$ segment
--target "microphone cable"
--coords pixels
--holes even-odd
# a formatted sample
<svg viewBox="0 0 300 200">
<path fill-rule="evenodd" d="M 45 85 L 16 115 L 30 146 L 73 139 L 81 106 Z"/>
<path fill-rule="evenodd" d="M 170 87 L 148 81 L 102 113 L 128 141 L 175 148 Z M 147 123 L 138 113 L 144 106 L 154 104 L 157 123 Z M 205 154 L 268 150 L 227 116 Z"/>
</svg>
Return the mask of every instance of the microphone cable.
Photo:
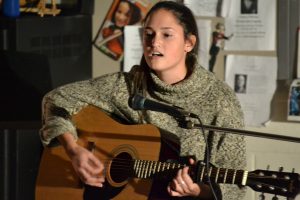
<svg viewBox="0 0 300 200">
<path fill-rule="evenodd" d="M 205 146 L 206 151 L 205 158 L 206 156 L 205 160 L 206 170 L 209 187 L 211 188 L 211 190 L 214 200 L 218 200 L 215 190 L 211 182 L 210 176 L 209 175 L 210 159 L 210 151 L 208 145 L 209 145 L 208 142 L 207 137 L 205 135 L 205 131 L 203 127 L 203 124 L 201 119 L 197 114 L 197 117 L 196 117 L 199 122 L 201 129 L 200 127 L 200 131 L 203 135 L 203 137 L 205 141 L 206 147 Z"/>
</svg>

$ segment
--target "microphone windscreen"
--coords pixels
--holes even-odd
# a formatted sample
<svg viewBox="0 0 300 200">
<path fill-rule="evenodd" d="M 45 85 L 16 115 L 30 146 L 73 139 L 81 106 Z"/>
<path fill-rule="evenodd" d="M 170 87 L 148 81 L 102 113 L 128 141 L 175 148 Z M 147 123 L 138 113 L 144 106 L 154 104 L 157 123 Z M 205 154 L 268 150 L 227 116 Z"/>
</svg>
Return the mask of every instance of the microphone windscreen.
<svg viewBox="0 0 300 200">
<path fill-rule="evenodd" d="M 136 94 L 131 98 L 130 103 L 130 107 L 135 110 L 143 110 L 144 108 L 144 103 L 146 99 L 140 94 Z"/>
</svg>

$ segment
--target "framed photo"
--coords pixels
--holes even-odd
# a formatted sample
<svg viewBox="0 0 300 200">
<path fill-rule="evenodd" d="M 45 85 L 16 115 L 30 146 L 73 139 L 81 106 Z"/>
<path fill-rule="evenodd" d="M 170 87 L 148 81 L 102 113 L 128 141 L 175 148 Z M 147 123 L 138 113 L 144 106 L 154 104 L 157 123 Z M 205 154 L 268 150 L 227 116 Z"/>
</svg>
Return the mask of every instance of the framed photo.
<svg viewBox="0 0 300 200">
<path fill-rule="evenodd" d="M 300 79 L 294 79 L 290 87 L 289 93 L 288 106 L 288 120 L 295 121 L 300 121 Z"/>
<path fill-rule="evenodd" d="M 114 0 L 101 26 L 100 27 L 96 36 L 94 39 L 93 43 L 95 47 L 108 56 L 115 60 L 120 60 L 123 58 L 124 48 L 124 26 L 129 25 L 139 24 L 149 9 L 151 8 L 152 4 L 149 0 Z"/>
</svg>

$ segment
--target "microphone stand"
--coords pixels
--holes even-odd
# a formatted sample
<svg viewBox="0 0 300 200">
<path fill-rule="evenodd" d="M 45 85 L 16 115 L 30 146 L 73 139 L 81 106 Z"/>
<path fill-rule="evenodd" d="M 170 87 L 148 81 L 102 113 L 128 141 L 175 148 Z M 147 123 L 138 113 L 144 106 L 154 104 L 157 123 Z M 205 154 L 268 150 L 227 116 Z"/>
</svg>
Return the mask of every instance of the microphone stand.
<svg viewBox="0 0 300 200">
<path fill-rule="evenodd" d="M 282 135 L 278 135 L 272 134 L 246 130 L 230 128 L 219 127 L 210 125 L 196 124 L 188 120 L 187 122 L 186 120 L 186 127 L 189 129 L 196 129 L 203 128 L 204 130 L 215 131 L 226 132 L 234 134 L 249 136 L 256 137 L 271 139 L 276 140 L 286 141 L 291 142 L 300 143 L 300 138 L 296 137 L 286 136 Z"/>
</svg>

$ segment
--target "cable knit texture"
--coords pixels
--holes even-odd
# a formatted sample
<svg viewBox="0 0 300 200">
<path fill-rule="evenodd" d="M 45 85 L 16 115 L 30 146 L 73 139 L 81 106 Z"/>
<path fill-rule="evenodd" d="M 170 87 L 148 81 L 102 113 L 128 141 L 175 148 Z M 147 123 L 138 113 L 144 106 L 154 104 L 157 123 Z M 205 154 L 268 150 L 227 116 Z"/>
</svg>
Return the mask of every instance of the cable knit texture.
<svg viewBox="0 0 300 200">
<path fill-rule="evenodd" d="M 43 100 L 43 126 L 41 130 L 41 139 L 44 145 L 51 145 L 55 138 L 59 135 L 67 131 L 71 132 L 77 138 L 76 130 L 69 118 L 54 111 L 60 108 L 64 108 L 67 114 L 67 116 L 71 116 L 79 111 L 84 107 L 88 105 L 93 105 L 98 107 L 106 112 L 119 116 L 130 123 L 139 123 L 139 116 L 137 111 L 131 109 L 128 103 L 129 95 L 129 87 L 132 85 L 130 73 L 119 72 L 106 75 L 93 79 L 69 84 L 58 88 L 48 93 Z M 198 65 L 187 79 L 173 85 L 169 85 L 160 80 L 154 73 L 151 73 L 151 78 L 147 93 L 147 98 L 173 105 L 181 107 L 185 110 L 197 114 L 201 119 L 203 124 L 232 128 L 243 128 L 243 114 L 234 92 L 222 81 L 218 80 L 214 75 Z M 146 111 L 145 123 L 149 123 L 154 125 L 161 129 L 162 136 L 170 138 L 180 142 L 181 150 L 179 154 L 183 156 L 190 155 L 194 155 L 199 160 L 204 160 L 206 144 L 204 138 L 205 136 L 209 144 L 210 156 L 211 163 L 217 167 L 233 169 L 245 169 L 246 165 L 246 161 L 245 142 L 242 136 L 226 133 L 218 133 L 206 132 L 203 135 L 200 130 L 194 129 L 185 129 L 178 126 L 178 122 L 172 117 L 164 113 L 152 111 Z M 219 184 L 223 200 L 232 200 L 243 199 L 245 193 L 245 189 L 240 189 L 237 185 L 223 184 Z"/>
</svg>

